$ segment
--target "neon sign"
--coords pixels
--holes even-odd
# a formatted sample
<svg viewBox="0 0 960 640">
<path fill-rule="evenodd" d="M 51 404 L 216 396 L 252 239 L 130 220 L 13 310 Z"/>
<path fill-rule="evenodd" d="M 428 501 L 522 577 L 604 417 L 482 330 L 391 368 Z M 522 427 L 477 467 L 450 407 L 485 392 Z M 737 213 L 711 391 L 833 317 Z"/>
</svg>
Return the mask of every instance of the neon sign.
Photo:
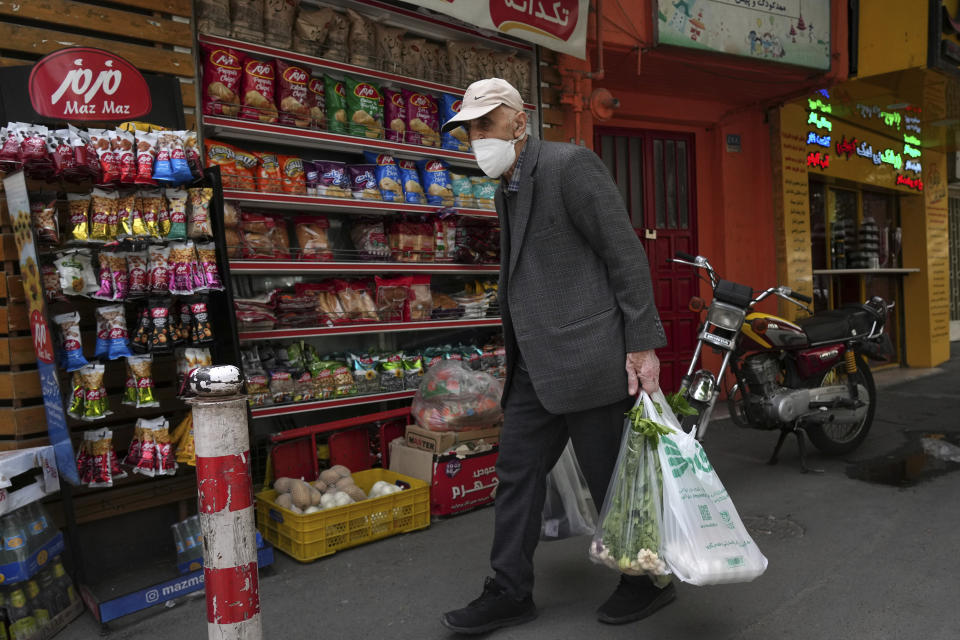
<svg viewBox="0 0 960 640">
<path fill-rule="evenodd" d="M 904 166 L 905 169 L 909 171 L 913 171 L 917 173 L 921 173 L 922 171 L 921 163 L 911 160 L 907 160 Z"/>
<path fill-rule="evenodd" d="M 829 104 L 824 102 L 819 99 L 808 98 L 808 105 L 810 110 L 814 111 L 818 110 L 826 114 L 832 114 L 832 106 Z"/>
<path fill-rule="evenodd" d="M 921 119 L 909 116 L 905 116 L 905 129 L 913 131 L 917 133 L 917 134 L 921 133 L 920 120 Z"/>
<path fill-rule="evenodd" d="M 830 148 L 831 144 L 831 136 L 821 136 L 812 131 L 808 133 L 808 137 L 806 143 L 809 145 L 816 144 L 823 147 Z"/>
<path fill-rule="evenodd" d="M 920 191 L 923 191 L 923 181 L 919 178 L 911 178 L 898 173 L 896 180 L 896 185 L 900 185 Z"/>
<path fill-rule="evenodd" d="M 828 131 L 832 131 L 832 124 L 826 117 L 822 117 L 818 116 L 816 112 L 811 112 L 808 120 L 808 124 L 811 124 L 818 128 L 822 129 L 826 129 Z"/>
<path fill-rule="evenodd" d="M 900 113 L 892 112 L 880 112 L 878 115 L 882 118 L 884 122 L 888 127 L 895 128 L 899 130 L 902 121 Z"/>
<path fill-rule="evenodd" d="M 829 154 L 818 152 L 809 152 L 807 159 L 807 166 L 820 167 L 818 168 L 825 169 L 829 167 Z"/>
<path fill-rule="evenodd" d="M 899 170 L 903 164 L 903 160 L 901 155 L 888 148 L 883 151 L 880 157 L 882 162 L 892 165 L 895 169 Z"/>
<path fill-rule="evenodd" d="M 917 158 L 923 155 L 921 151 L 905 143 L 903 152 L 913 158 Z"/>
<path fill-rule="evenodd" d="M 836 147 L 838 155 L 842 155 L 849 159 L 850 155 L 856 152 L 857 139 L 853 138 L 848 141 L 844 136 L 841 141 L 838 141 Z"/>
<path fill-rule="evenodd" d="M 819 94 L 828 99 L 831 98 L 827 89 L 819 89 L 818 92 Z"/>
</svg>

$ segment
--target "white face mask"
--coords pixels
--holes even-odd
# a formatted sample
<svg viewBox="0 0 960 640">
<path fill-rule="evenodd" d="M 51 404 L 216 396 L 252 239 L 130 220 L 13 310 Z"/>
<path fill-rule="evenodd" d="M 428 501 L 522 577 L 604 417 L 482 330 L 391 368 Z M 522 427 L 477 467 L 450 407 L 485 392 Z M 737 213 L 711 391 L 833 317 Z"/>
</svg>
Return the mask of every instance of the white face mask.
<svg viewBox="0 0 960 640">
<path fill-rule="evenodd" d="M 472 146 L 477 162 L 481 170 L 490 178 L 498 178 L 513 165 L 516 158 L 515 142 L 521 141 L 523 137 L 512 140 L 505 140 L 497 138 L 486 138 L 474 140 Z"/>
</svg>

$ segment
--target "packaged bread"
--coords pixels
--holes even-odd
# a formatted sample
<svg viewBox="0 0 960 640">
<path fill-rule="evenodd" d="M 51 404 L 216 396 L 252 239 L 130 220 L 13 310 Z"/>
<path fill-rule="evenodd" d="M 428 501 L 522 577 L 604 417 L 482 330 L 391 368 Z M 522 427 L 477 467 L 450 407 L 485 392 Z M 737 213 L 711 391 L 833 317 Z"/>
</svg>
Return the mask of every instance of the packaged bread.
<svg viewBox="0 0 960 640">
<path fill-rule="evenodd" d="M 295 233 L 300 252 L 301 258 L 305 260 L 326 261 L 332 261 L 334 257 L 329 240 L 329 220 L 323 216 L 302 216 L 294 219 Z"/>
<path fill-rule="evenodd" d="M 264 0 L 230 0 L 232 20 L 232 34 L 235 38 L 252 42 L 262 43 L 264 39 Z"/>
<path fill-rule="evenodd" d="M 323 57 L 330 60 L 343 62 L 347 61 L 350 35 L 350 24 L 347 19 L 343 14 L 334 11 L 329 19 L 326 41 L 326 45 Z"/>
<path fill-rule="evenodd" d="M 286 49 L 291 49 L 293 28 L 299 0 L 265 0 L 264 15 L 264 23 L 265 41 L 270 46 Z"/>
<path fill-rule="evenodd" d="M 350 26 L 349 35 L 349 62 L 358 66 L 373 67 L 373 60 L 376 55 L 376 36 L 374 24 L 369 18 L 351 9 L 346 9 L 347 17 Z"/>
<path fill-rule="evenodd" d="M 396 73 L 401 71 L 404 29 L 392 27 L 381 24 L 375 24 L 377 67 L 387 72 Z"/>
<path fill-rule="evenodd" d="M 478 75 L 476 54 L 471 44 L 451 41 L 447 43 L 447 47 L 450 69 L 451 84 L 460 87 L 464 87 L 479 79 Z"/>
<path fill-rule="evenodd" d="M 328 35 L 331 21 L 334 13 L 332 9 L 325 7 L 314 9 L 308 9 L 301 5 L 294 24 L 292 46 L 295 51 L 308 55 L 319 57 L 323 55 L 323 51 Z"/>
<path fill-rule="evenodd" d="M 407 37 L 402 42 L 401 65 L 401 74 L 415 78 L 425 78 L 424 65 L 424 47 L 427 41 L 423 38 L 411 37 Z"/>
<path fill-rule="evenodd" d="M 423 54 L 423 77 L 429 80 L 445 82 L 444 78 L 440 77 L 438 70 L 438 66 L 439 52 L 442 46 L 432 42 L 428 41 L 422 46 Z"/>
<path fill-rule="evenodd" d="M 285 218 L 279 217 L 273 217 L 271 225 L 267 233 L 268 238 L 273 247 L 274 253 L 276 259 L 291 259 L 290 241 Z"/>
<path fill-rule="evenodd" d="M 226 228 L 224 231 L 228 258 L 238 258 L 242 256 L 243 250 L 243 243 L 240 230 L 236 228 Z"/>
</svg>

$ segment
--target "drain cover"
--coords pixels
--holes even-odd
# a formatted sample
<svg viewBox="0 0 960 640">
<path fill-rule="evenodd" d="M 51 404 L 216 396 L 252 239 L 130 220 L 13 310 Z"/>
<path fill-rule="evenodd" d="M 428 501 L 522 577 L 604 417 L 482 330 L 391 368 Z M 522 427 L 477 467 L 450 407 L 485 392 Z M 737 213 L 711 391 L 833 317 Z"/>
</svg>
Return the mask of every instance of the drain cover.
<svg viewBox="0 0 960 640">
<path fill-rule="evenodd" d="M 907 442 L 891 453 L 879 457 L 848 465 L 846 472 L 848 477 L 869 482 L 901 487 L 912 486 L 920 482 L 960 469 L 960 432 L 937 432 L 905 431 Z"/>
<path fill-rule="evenodd" d="M 756 539 L 777 539 L 781 540 L 800 537 L 804 536 L 804 529 L 796 522 L 788 517 L 779 518 L 772 515 L 757 517 L 749 517 L 743 518 L 743 522 L 749 531 L 752 537 Z"/>
</svg>

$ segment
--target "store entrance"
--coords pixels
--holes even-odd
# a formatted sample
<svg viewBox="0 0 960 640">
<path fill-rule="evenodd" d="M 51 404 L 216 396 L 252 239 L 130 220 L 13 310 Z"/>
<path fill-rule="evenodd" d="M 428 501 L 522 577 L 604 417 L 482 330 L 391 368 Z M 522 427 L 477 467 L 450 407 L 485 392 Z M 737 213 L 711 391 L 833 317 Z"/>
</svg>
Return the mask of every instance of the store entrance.
<svg viewBox="0 0 960 640">
<path fill-rule="evenodd" d="M 679 251 L 697 254 L 693 135 L 670 132 L 597 128 L 595 147 L 616 182 L 637 233 L 643 242 L 649 258 L 656 304 L 669 344 L 657 352 L 661 363 L 661 382 L 666 391 L 676 390 L 693 354 L 698 317 L 688 309 L 689 298 L 698 292 L 698 284 L 693 269 L 679 268 L 666 260 Z"/>
</svg>

